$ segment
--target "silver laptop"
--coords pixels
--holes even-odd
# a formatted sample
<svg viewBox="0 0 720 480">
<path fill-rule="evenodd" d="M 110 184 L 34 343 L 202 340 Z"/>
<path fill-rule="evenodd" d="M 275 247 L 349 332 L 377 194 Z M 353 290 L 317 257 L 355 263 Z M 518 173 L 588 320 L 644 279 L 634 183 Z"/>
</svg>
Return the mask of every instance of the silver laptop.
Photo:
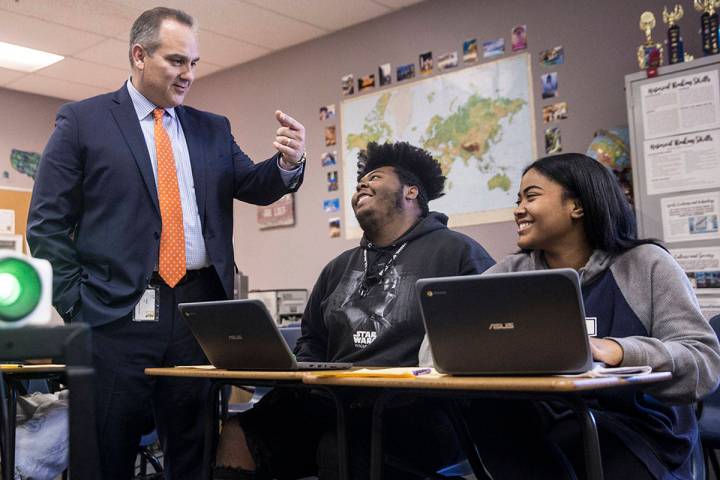
<svg viewBox="0 0 720 480">
<path fill-rule="evenodd" d="M 318 362 L 297 362 L 264 304 L 258 300 L 230 300 L 209 302 L 183 303 L 178 305 L 181 314 L 209 360 L 216 368 L 231 370 L 265 370 L 270 371 L 343 369 L 352 367 L 352 363 Z"/>
<path fill-rule="evenodd" d="M 552 270 L 422 279 L 416 283 L 423 319 L 437 369 L 445 373 L 461 375 L 520 375 L 581 373 L 592 368 L 592 358 L 586 329 L 585 314 L 578 274 L 573 269 L 556 269 Z"/>
</svg>

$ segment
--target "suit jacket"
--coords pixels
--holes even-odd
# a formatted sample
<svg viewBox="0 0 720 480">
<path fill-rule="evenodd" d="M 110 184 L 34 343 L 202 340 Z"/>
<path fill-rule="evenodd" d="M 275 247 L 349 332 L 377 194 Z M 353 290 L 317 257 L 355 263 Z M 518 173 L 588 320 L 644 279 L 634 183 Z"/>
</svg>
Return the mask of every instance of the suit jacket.
<svg viewBox="0 0 720 480">
<path fill-rule="evenodd" d="M 43 153 L 35 181 L 28 219 L 27 238 L 33 256 L 50 260 L 53 267 L 53 303 L 62 315 L 80 300 L 80 319 L 96 326 L 121 318 L 132 310 L 147 286 L 158 259 L 160 234 L 162 226 L 157 194 L 149 153 L 127 88 L 124 84 L 118 91 L 62 106 L 57 114 L 55 129 Z M 277 156 L 255 165 L 233 140 L 229 121 L 224 117 L 182 106 L 175 109 L 187 141 L 202 232 L 210 259 L 229 299 L 233 290 L 233 198 L 259 205 L 270 204 L 288 192 L 297 190 L 302 180 L 302 174 L 288 187 L 284 184 L 277 165 Z"/>
</svg>

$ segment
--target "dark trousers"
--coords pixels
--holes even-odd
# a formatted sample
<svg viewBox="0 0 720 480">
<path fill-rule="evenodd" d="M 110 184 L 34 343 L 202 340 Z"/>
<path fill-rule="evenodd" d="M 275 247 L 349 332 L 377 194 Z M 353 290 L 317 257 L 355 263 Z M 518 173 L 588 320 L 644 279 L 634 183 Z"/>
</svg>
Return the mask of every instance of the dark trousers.
<svg viewBox="0 0 720 480">
<path fill-rule="evenodd" d="M 317 475 L 320 480 L 333 480 L 339 478 L 339 472 L 334 403 L 321 392 L 277 388 L 269 393 L 252 409 L 235 417 L 230 421 L 239 421 L 244 431 L 249 447 L 259 471 L 259 478 L 294 479 Z M 386 456 L 391 460 L 384 470 L 386 478 L 397 480 L 415 480 L 425 478 L 437 470 L 457 461 L 462 454 L 452 427 L 441 403 L 430 399 L 410 399 L 404 398 L 390 404 L 385 413 L 384 443 Z M 357 390 L 345 390 L 347 413 L 347 432 L 350 479 L 365 480 L 370 477 L 370 462 L 372 410 L 376 393 Z"/>
<path fill-rule="evenodd" d="M 225 299 L 225 294 L 213 268 L 190 272 L 187 277 L 172 289 L 159 280 L 153 283 L 159 286 L 159 322 L 135 322 L 132 314 L 115 321 L 93 329 L 93 358 L 96 371 L 96 400 L 99 453 L 103 480 L 129 480 L 132 476 L 140 439 L 147 427 L 147 418 L 153 415 L 164 453 L 165 479 L 170 480 L 196 480 L 201 477 L 203 442 L 203 414 L 209 385 L 207 381 L 179 378 L 147 377 L 143 369 L 150 367 L 170 367 L 178 365 L 206 364 L 207 360 L 177 309 L 177 303 Z"/>
<path fill-rule="evenodd" d="M 493 477 L 505 480 L 545 479 L 550 480 L 573 480 L 585 478 L 584 454 L 580 426 L 574 416 L 564 416 L 559 419 L 551 418 L 543 404 L 522 400 L 473 400 L 467 412 L 467 419 L 472 435 L 484 464 Z M 611 433 L 599 426 L 598 430 L 604 478 L 611 480 L 653 480 L 654 477 L 630 449 Z"/>
</svg>

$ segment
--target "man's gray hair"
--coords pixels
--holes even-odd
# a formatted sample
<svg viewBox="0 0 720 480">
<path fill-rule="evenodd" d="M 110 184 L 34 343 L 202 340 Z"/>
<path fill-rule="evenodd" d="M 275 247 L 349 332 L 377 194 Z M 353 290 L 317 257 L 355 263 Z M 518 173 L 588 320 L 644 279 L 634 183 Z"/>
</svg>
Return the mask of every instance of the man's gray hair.
<svg viewBox="0 0 720 480">
<path fill-rule="evenodd" d="M 162 7 L 157 7 L 143 12 L 135 21 L 131 29 L 129 43 L 129 58 L 131 66 L 133 66 L 132 53 L 132 46 L 139 43 L 151 56 L 160 45 L 159 32 L 163 20 L 170 19 L 192 28 L 196 28 L 195 21 L 192 16 L 181 10 Z"/>
</svg>

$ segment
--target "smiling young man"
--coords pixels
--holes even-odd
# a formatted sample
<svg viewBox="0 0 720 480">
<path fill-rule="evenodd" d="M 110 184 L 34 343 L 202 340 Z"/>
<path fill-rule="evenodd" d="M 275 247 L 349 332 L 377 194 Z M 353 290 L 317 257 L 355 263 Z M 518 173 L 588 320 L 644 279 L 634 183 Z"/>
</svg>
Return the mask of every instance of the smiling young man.
<svg viewBox="0 0 720 480">
<path fill-rule="evenodd" d="M 295 353 L 299 361 L 337 361 L 369 366 L 416 366 L 424 329 L 415 293 L 415 280 L 426 277 L 477 274 L 495 263 L 478 243 L 466 236 L 448 229 L 446 215 L 428 210 L 428 202 L 443 195 L 445 180 L 438 162 L 423 150 L 402 142 L 382 145 L 370 143 L 359 170 L 357 187 L 352 199 L 352 207 L 364 234 L 359 246 L 341 254 L 324 268 L 314 287 L 302 319 L 302 335 L 297 344 Z M 248 412 L 226 422 L 217 455 L 215 479 L 294 478 L 317 475 L 322 479 L 338 479 L 337 456 L 334 446 L 334 405 L 319 394 L 277 389 Z M 431 401 L 416 400 L 389 410 L 387 431 L 390 455 L 403 459 L 399 463 L 430 473 L 453 460 L 459 451 L 447 420 Z M 349 430 L 350 474 L 353 479 L 369 479 L 369 452 L 372 397 L 360 396 L 352 401 Z M 396 467 L 390 467 L 392 479 L 423 478 Z"/>
<path fill-rule="evenodd" d="M 194 71 L 200 57 L 194 19 L 182 11 L 159 7 L 142 13 L 132 26 L 129 46 L 130 78 L 118 91 L 62 106 L 58 113 L 55 129 L 45 149 L 36 178 L 28 220 L 28 241 L 33 255 L 50 260 L 54 273 L 53 304 L 66 321 L 85 322 L 92 326 L 93 359 L 96 372 L 96 410 L 101 472 L 96 478 L 128 480 L 132 475 L 138 444 L 150 417 L 155 419 L 164 452 L 165 479 L 200 479 L 203 431 L 202 410 L 206 382 L 177 379 L 154 380 L 144 374 L 144 368 L 208 362 L 177 311 L 177 303 L 231 298 L 233 286 L 233 198 L 255 204 L 268 204 L 299 187 L 302 180 L 305 130 L 301 124 L 281 111 L 274 112 L 279 125 L 272 145 L 279 153 L 256 165 L 235 144 L 228 119 L 182 105 L 195 76 Z"/>
</svg>

